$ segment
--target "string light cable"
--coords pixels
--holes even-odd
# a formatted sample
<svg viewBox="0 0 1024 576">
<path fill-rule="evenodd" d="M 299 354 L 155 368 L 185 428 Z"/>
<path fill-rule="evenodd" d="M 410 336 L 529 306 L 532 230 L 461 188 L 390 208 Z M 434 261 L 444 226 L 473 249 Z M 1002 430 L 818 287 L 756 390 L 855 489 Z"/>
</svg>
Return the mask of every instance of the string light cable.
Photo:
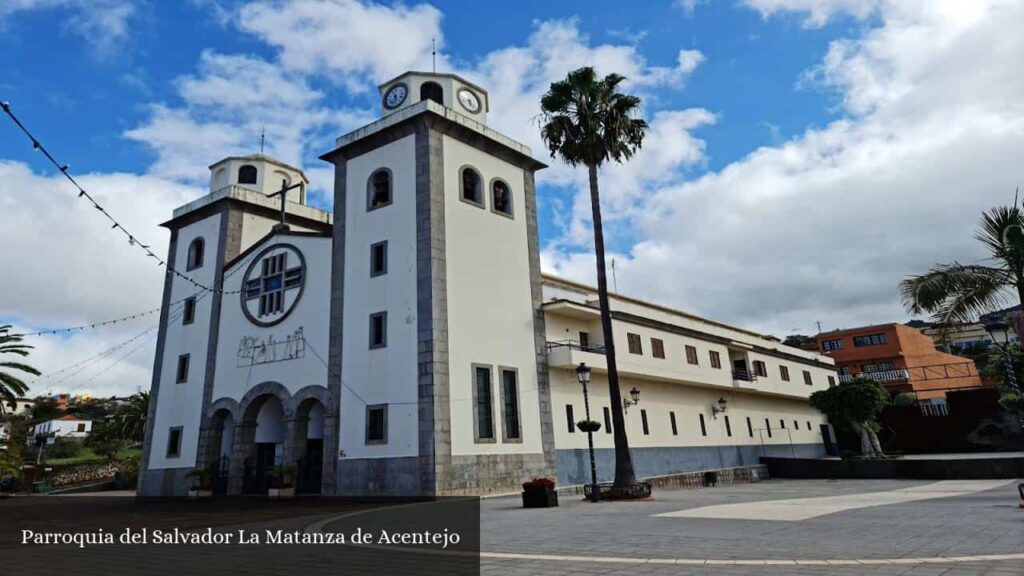
<svg viewBox="0 0 1024 576">
<path fill-rule="evenodd" d="M 170 266 L 166 261 L 151 250 L 150 246 L 143 243 L 117 220 L 89 193 L 85 190 L 71 174 L 69 165 L 60 163 L 40 141 L 33 135 L 14 113 L 9 102 L 0 102 L 0 106 L 7 115 L 16 125 L 31 141 L 33 149 L 40 151 L 46 158 L 78 191 L 78 198 L 86 200 L 110 222 L 112 230 L 118 230 L 126 236 L 130 245 L 141 249 L 147 257 L 154 259 L 159 267 L 164 267 L 168 275 L 172 274 L 190 283 L 201 290 L 225 294 L 236 294 L 242 290 L 225 291 L 215 286 L 208 286 L 198 282 L 191 277 Z"/>
</svg>

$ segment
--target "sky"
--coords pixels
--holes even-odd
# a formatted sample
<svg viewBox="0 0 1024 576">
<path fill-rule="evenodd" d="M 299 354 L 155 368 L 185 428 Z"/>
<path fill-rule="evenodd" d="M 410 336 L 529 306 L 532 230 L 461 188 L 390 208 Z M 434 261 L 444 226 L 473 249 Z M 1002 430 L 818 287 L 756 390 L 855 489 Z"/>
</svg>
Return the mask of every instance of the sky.
<svg viewBox="0 0 1024 576">
<path fill-rule="evenodd" d="M 624 89 L 642 98 L 642 116 L 651 124 L 642 150 L 632 161 L 600 170 L 607 242 L 619 292 L 777 336 L 909 319 L 898 299 L 897 282 L 938 262 L 974 262 L 985 256 L 972 234 L 983 209 L 1013 202 L 1024 148 L 1024 77 L 1019 72 L 1024 40 L 1015 25 L 1024 20 L 1024 3 L 1018 1 L 770 0 L 667 0 L 663 2 L 373 2 L 365 0 L 7 0 L 0 4 L 0 97 L 105 208 L 158 254 L 165 254 L 169 232 L 159 226 L 175 208 L 208 192 L 209 165 L 227 155 L 257 152 L 264 132 L 267 153 L 304 169 L 311 178 L 311 204 L 331 210 L 332 168 L 318 159 L 337 137 L 380 117 L 376 85 L 408 69 L 430 70 L 432 40 L 437 46 L 437 70 L 460 74 L 490 91 L 489 126 L 531 147 L 535 156 L 551 165 L 536 176 L 543 270 L 587 283 L 595 277 L 586 173 L 550 159 L 538 135 L 539 98 L 551 83 L 584 64 L 628 77 Z M 99 322 L 151 310 L 160 304 L 163 272 L 80 198 L 7 118 L 0 118 L 0 321 L 24 332 Z M 64 336 L 33 336 L 31 362 L 47 375 L 32 382 L 32 394 L 67 391 L 108 396 L 150 387 L 156 314 Z"/>
</svg>

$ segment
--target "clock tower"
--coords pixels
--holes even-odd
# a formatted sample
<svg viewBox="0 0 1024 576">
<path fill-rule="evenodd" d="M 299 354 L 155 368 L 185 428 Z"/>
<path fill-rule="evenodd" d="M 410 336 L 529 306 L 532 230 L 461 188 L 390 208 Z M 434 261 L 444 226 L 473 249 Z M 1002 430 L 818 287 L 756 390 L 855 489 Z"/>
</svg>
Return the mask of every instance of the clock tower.
<svg viewBox="0 0 1024 576">
<path fill-rule="evenodd" d="M 408 72 L 380 85 L 382 118 L 337 139 L 335 149 L 321 157 L 335 166 L 334 208 L 335 212 L 330 313 L 329 387 L 340 407 L 337 494 L 449 495 L 512 491 L 524 478 L 554 475 L 555 460 L 541 290 L 534 173 L 545 166 L 533 158 L 529 148 L 487 127 L 488 92 L 458 75 Z"/>
</svg>

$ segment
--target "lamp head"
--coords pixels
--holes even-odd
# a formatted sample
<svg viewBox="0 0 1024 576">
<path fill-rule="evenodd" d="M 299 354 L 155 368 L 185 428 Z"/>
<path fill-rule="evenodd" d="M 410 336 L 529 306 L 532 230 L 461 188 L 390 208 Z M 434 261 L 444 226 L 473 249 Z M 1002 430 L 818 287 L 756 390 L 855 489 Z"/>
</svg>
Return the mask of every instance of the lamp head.
<svg viewBox="0 0 1024 576">
<path fill-rule="evenodd" d="M 638 403 L 639 399 L 640 391 L 635 387 L 633 387 L 630 391 L 630 395 L 633 403 L 635 404 Z"/>
<path fill-rule="evenodd" d="M 591 377 L 591 368 L 584 363 L 581 363 L 577 366 L 576 371 L 577 377 L 579 382 L 584 385 L 589 384 Z"/>
</svg>

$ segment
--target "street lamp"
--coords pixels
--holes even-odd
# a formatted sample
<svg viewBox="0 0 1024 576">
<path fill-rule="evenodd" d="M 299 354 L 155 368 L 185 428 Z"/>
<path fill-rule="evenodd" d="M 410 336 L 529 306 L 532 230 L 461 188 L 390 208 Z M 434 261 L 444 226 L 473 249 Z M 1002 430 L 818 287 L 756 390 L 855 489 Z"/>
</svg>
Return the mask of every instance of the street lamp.
<svg viewBox="0 0 1024 576">
<path fill-rule="evenodd" d="M 635 386 L 630 390 L 630 395 L 631 399 L 623 399 L 623 403 L 624 411 L 628 411 L 628 407 L 638 404 L 640 392 Z"/>
<path fill-rule="evenodd" d="M 717 402 L 717 405 L 712 405 L 712 410 L 713 418 L 717 420 L 717 414 L 726 412 L 727 405 L 727 401 L 724 397 L 720 397 Z"/>
<path fill-rule="evenodd" d="M 1009 327 L 1005 320 L 990 320 L 983 325 L 985 329 L 992 339 L 994 344 L 1002 351 L 1007 386 L 1012 394 L 1016 395 L 1020 395 L 1020 388 L 1016 376 L 1008 344 L 1010 339 L 1009 334 Z M 1018 421 L 1022 428 L 1024 428 L 1024 413 L 1018 411 Z"/>
<path fill-rule="evenodd" d="M 576 369 L 577 378 L 582 386 L 585 405 L 586 427 L 576 424 L 581 430 L 587 433 L 592 481 L 590 495 L 590 500 L 595 503 L 600 501 L 600 491 L 597 480 L 596 467 L 593 439 L 593 433 L 600 426 L 591 420 L 589 406 L 588 391 L 587 387 L 591 379 L 591 368 L 584 363 L 580 363 Z"/>
</svg>

